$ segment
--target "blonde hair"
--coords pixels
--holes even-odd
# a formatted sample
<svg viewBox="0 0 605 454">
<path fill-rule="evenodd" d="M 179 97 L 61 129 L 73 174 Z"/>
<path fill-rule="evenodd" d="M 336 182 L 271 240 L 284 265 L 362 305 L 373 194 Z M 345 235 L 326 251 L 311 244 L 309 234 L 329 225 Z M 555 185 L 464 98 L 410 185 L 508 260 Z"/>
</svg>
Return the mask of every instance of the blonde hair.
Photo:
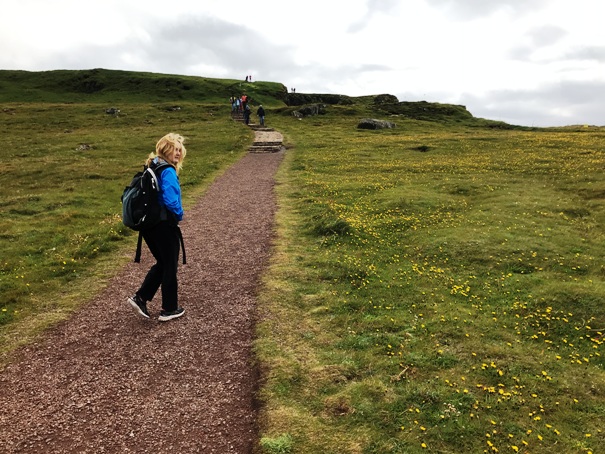
<svg viewBox="0 0 605 454">
<path fill-rule="evenodd" d="M 184 145 L 185 138 L 179 134 L 173 133 L 168 133 L 157 142 L 155 154 L 152 152 L 148 157 L 146 163 L 148 166 L 157 156 L 174 166 L 178 174 L 182 168 L 182 164 L 186 155 L 186 149 Z M 172 158 L 177 148 L 181 148 L 181 153 L 180 158 L 177 164 L 173 164 Z"/>
</svg>

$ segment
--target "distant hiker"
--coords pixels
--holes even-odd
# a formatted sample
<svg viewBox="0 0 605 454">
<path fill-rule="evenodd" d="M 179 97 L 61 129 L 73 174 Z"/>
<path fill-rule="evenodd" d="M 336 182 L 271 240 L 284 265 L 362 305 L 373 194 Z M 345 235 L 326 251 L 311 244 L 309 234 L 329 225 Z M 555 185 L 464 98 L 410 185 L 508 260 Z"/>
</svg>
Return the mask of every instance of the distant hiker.
<svg viewBox="0 0 605 454">
<path fill-rule="evenodd" d="M 177 318 L 184 314 L 184 309 L 178 305 L 178 295 L 177 272 L 180 248 L 182 241 L 182 237 L 178 223 L 183 217 L 183 209 L 181 199 L 181 190 L 178 175 L 181 169 L 186 153 L 186 149 L 183 144 L 184 138 L 178 134 L 170 133 L 163 137 L 157 142 L 155 153 L 151 153 L 145 165 L 153 167 L 163 163 L 169 164 L 157 177 L 160 190 L 159 199 L 160 204 L 163 208 L 162 219 L 156 226 L 142 232 L 143 239 L 157 262 L 149 270 L 141 286 L 134 295 L 126 300 L 142 317 L 150 318 L 146 303 L 152 300 L 161 285 L 162 307 L 158 320 L 163 322 Z"/>
<path fill-rule="evenodd" d="M 250 120 L 251 110 L 249 105 L 247 104 L 245 104 L 244 111 L 244 116 L 245 124 L 248 125 Z"/>
<path fill-rule="evenodd" d="M 249 82 L 248 81 L 249 76 L 246 76 L 245 81 L 245 82 Z"/>
<path fill-rule="evenodd" d="M 259 121 L 261 126 L 264 126 L 265 112 L 265 111 L 262 105 L 261 104 L 257 110 L 257 114 L 259 117 Z"/>
<path fill-rule="evenodd" d="M 236 110 L 237 108 L 236 100 L 235 96 L 231 96 L 230 99 L 231 106 L 232 108 L 232 112 Z"/>
<path fill-rule="evenodd" d="M 252 82 L 252 75 L 250 75 L 249 78 L 249 82 Z"/>
</svg>

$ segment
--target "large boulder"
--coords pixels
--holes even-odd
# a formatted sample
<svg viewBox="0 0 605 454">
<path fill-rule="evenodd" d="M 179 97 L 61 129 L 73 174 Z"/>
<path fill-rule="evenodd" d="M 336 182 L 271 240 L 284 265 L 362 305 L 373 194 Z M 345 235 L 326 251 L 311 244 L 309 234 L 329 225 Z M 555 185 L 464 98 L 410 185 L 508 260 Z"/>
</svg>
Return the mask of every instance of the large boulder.
<svg viewBox="0 0 605 454">
<path fill-rule="evenodd" d="M 369 129 L 373 130 L 382 129 L 391 129 L 396 127 L 396 124 L 388 121 L 382 120 L 365 118 L 360 121 L 357 127 L 359 129 Z"/>
</svg>

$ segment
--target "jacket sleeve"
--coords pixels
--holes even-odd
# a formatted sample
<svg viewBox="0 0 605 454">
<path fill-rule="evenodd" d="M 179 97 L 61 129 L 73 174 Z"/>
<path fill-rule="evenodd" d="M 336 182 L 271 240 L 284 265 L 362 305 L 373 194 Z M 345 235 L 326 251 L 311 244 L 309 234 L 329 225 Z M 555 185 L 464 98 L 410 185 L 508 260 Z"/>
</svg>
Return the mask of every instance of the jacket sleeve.
<svg viewBox="0 0 605 454">
<path fill-rule="evenodd" d="M 183 219 L 183 210 L 182 205 L 180 184 L 175 169 L 171 167 L 167 167 L 161 174 L 161 179 L 160 183 L 162 192 L 161 197 L 163 204 L 170 212 L 174 213 L 179 221 Z"/>
</svg>

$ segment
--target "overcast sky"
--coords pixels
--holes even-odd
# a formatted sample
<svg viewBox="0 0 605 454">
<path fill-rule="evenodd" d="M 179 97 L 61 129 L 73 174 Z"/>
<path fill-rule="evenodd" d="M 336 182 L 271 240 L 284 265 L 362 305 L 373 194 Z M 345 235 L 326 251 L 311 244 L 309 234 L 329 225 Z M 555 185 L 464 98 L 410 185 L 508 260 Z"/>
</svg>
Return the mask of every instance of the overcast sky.
<svg viewBox="0 0 605 454">
<path fill-rule="evenodd" d="M 354 96 L 390 93 L 402 101 L 427 101 L 465 105 L 474 116 L 529 126 L 554 126 L 576 124 L 605 125 L 605 2 L 599 0 L 257 0 L 4 0 L 0 13 L 0 69 L 42 70 L 103 68 L 220 78 L 244 79 L 249 74 L 256 80 L 279 82 L 302 93 L 333 93 Z"/>
</svg>

